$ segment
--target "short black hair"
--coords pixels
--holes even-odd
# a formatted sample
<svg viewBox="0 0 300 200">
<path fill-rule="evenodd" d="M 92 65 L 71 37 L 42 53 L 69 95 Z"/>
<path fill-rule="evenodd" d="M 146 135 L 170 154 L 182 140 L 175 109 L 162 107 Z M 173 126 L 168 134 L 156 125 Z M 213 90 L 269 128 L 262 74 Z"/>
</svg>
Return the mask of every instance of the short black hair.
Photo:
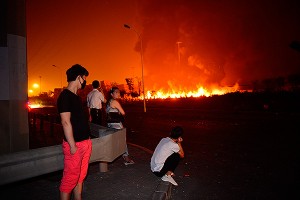
<svg viewBox="0 0 300 200">
<path fill-rule="evenodd" d="M 172 139 L 177 139 L 182 136 L 184 131 L 183 132 L 183 128 L 179 126 L 174 126 L 176 127 L 173 127 L 171 131 L 170 136 Z"/>
<path fill-rule="evenodd" d="M 80 75 L 81 76 L 85 76 L 83 75 L 88 76 L 89 74 L 89 72 L 82 66 L 78 64 L 76 64 L 74 65 L 66 71 L 67 78 L 67 82 L 74 81 L 75 81 L 78 76 Z"/>
<path fill-rule="evenodd" d="M 98 80 L 94 80 L 92 83 L 93 88 L 95 88 L 95 89 L 99 87 L 100 85 L 99 81 Z"/>
</svg>

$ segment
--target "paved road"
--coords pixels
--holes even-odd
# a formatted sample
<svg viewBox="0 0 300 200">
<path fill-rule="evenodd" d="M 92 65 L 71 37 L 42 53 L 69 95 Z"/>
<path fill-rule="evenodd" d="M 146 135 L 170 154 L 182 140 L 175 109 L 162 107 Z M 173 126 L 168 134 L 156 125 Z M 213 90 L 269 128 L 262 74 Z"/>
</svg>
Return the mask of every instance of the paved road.
<svg viewBox="0 0 300 200">
<path fill-rule="evenodd" d="M 298 191 L 299 179 L 299 142 L 300 118 L 299 111 L 281 111 L 253 109 L 241 109 L 241 105 L 226 107 L 220 102 L 213 104 L 206 104 L 196 101 L 175 101 L 147 102 L 147 113 L 143 113 L 143 103 L 125 104 L 127 135 L 128 142 L 140 145 L 153 150 L 161 138 L 167 136 L 171 128 L 175 125 L 182 125 L 185 131 L 183 146 L 185 150 L 186 156 L 177 169 L 175 179 L 179 183 L 179 187 L 173 187 L 172 195 L 174 200 L 191 199 L 219 199 L 223 200 L 242 199 L 299 199 L 300 195 Z M 53 142 L 45 132 L 45 137 L 36 137 L 39 144 L 45 145 Z"/>
<path fill-rule="evenodd" d="M 126 124 L 128 131 L 128 141 L 141 145 L 153 150 L 161 137 L 166 136 L 173 125 L 182 125 L 185 130 L 184 140 L 185 158 L 177 170 L 175 179 L 179 182 L 179 187 L 172 189 L 173 199 L 280 199 L 287 199 L 295 196 L 299 197 L 296 186 L 299 181 L 299 153 L 299 132 L 300 128 L 299 123 L 300 119 L 299 114 L 293 113 L 258 111 L 246 111 L 210 110 L 191 105 L 180 107 L 163 104 L 150 104 L 146 114 L 142 112 L 142 109 L 135 106 L 124 106 L 127 113 Z"/>
</svg>

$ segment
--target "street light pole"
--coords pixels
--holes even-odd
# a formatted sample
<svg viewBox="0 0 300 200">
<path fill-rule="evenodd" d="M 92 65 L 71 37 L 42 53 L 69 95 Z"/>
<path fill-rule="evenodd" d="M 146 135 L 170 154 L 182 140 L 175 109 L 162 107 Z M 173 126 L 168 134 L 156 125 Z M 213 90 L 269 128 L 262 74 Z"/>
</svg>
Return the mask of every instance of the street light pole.
<svg viewBox="0 0 300 200">
<path fill-rule="evenodd" d="M 41 95 L 41 80 L 42 76 L 39 76 L 40 82 L 40 86 L 39 84 L 40 91 L 39 95 Z"/>
<path fill-rule="evenodd" d="M 130 29 L 132 29 L 137 35 L 140 41 L 140 49 L 141 47 L 140 52 L 141 59 L 142 73 L 142 79 L 143 95 L 144 111 L 145 113 L 146 111 L 146 105 L 145 96 L 144 81 L 144 69 L 143 54 L 143 48 L 141 35 L 132 27 L 126 24 L 124 24 L 124 27 Z"/>
<path fill-rule="evenodd" d="M 61 88 L 62 90 L 62 72 L 61 68 L 55 65 L 51 65 L 54 67 L 59 68 L 60 72 L 60 78 Z"/>
</svg>

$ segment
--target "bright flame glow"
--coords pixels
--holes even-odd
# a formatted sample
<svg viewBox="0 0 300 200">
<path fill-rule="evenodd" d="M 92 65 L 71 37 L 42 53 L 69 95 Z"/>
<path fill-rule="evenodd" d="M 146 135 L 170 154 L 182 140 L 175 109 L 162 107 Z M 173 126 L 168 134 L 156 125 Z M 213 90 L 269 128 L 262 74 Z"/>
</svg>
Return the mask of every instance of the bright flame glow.
<svg viewBox="0 0 300 200">
<path fill-rule="evenodd" d="M 40 108 L 44 106 L 41 104 L 34 104 L 28 103 L 28 108 L 31 109 L 36 108 Z"/>
<path fill-rule="evenodd" d="M 210 89 L 205 88 L 201 86 L 197 89 L 192 91 L 179 90 L 173 89 L 170 91 L 166 91 L 162 89 L 160 89 L 157 91 L 147 91 L 145 95 L 145 98 L 150 99 L 160 99 L 175 98 L 179 98 L 198 97 L 207 97 L 215 95 L 221 95 L 234 92 L 239 91 L 239 86 L 237 82 L 234 86 L 230 87 L 217 87 Z"/>
</svg>

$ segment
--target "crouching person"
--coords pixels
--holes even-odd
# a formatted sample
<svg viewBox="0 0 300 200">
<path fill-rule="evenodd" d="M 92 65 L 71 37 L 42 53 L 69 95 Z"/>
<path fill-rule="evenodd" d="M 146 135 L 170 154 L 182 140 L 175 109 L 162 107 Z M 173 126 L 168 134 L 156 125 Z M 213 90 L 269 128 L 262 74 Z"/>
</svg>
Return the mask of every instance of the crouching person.
<svg viewBox="0 0 300 200">
<path fill-rule="evenodd" d="M 171 183 L 176 186 L 178 185 L 173 178 L 174 174 L 174 172 L 179 163 L 180 159 L 184 157 L 184 152 L 181 144 L 183 140 L 182 137 L 183 131 L 182 127 L 178 126 L 175 126 L 171 131 L 170 136 L 162 139 L 156 147 L 151 159 L 151 164 L 150 162 L 152 172 L 157 176 L 161 178 L 163 181 L 167 181 Z"/>
</svg>

